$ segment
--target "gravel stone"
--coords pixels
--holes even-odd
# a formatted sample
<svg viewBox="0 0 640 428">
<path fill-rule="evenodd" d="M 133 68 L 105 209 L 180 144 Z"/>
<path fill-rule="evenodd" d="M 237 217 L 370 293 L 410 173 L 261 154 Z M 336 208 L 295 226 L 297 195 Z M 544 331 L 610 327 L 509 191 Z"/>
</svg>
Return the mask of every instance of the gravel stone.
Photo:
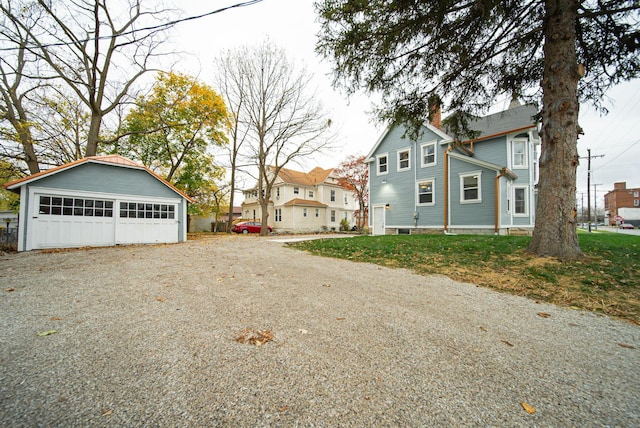
<svg viewBox="0 0 640 428">
<path fill-rule="evenodd" d="M 32 252 L 0 255 L 0 427 L 172 426 L 341 427 L 400 426 L 599 426 L 640 427 L 640 327 L 628 322 L 582 311 L 548 305 L 451 280 L 443 276 L 420 276 L 404 270 L 314 256 L 288 247 L 280 238 L 251 236 L 224 236 L 170 245 L 112 247 L 55 252 Z M 273 340 L 257 346 L 235 341 L 244 332 L 266 330 L 274 334 Z M 521 403 L 532 405 L 536 412 L 528 414 Z M 56 333 L 38 336 L 53 329 Z"/>
</svg>

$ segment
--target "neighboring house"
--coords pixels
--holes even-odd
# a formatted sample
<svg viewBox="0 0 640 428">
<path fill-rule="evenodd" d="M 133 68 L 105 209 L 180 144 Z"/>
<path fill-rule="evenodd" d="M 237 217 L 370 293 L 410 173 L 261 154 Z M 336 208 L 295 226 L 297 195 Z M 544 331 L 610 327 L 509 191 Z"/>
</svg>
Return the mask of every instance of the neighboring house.
<svg viewBox="0 0 640 428">
<path fill-rule="evenodd" d="M 340 229 L 341 220 L 346 219 L 351 227 L 355 222 L 354 213 L 357 208 L 357 202 L 352 191 L 346 189 L 339 185 L 339 179 L 332 173 L 334 169 L 324 169 L 317 167 L 307 173 L 282 168 L 274 182 L 268 205 L 268 225 L 272 227 L 275 232 L 305 232 L 336 231 Z M 261 210 L 258 198 L 258 185 L 250 189 L 244 190 L 245 200 L 242 205 L 243 219 L 261 221 Z"/>
<path fill-rule="evenodd" d="M 89 157 L 79 160 L 5 184 L 5 188 L 20 194 L 18 242 L 18 251 L 37 249 L 91 246 L 110 246 L 120 244 L 167 243 L 187 241 L 187 204 L 192 201 L 189 197 L 147 168 L 118 155 Z"/>
<path fill-rule="evenodd" d="M 605 194 L 604 198 L 605 210 L 605 218 L 609 225 L 615 225 L 622 220 L 615 221 L 617 216 L 622 217 L 624 222 L 640 226 L 640 205 L 640 188 L 626 188 L 626 182 L 618 182 L 614 184 L 614 189 Z"/>
<path fill-rule="evenodd" d="M 477 138 L 457 143 L 454 136 L 431 124 L 424 125 L 419 139 L 413 140 L 403 137 L 405 127 L 391 127 L 384 132 L 367 157 L 370 169 L 370 227 L 373 235 L 439 232 L 452 233 L 491 233 L 500 234 L 531 233 L 535 223 L 535 211 L 539 140 L 537 124 L 533 117 L 538 111 L 533 105 L 516 105 L 512 104 L 508 110 L 470 121 L 469 128 L 480 132 Z"/>
</svg>

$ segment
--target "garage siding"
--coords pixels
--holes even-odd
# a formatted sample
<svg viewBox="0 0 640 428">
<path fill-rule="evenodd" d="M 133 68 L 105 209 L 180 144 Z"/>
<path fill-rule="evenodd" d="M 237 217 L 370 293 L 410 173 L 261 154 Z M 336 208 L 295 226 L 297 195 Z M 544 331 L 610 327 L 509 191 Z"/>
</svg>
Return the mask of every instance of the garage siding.
<svg viewBox="0 0 640 428">
<path fill-rule="evenodd" d="M 60 189 L 131 195 L 142 195 L 150 197 L 176 198 L 175 192 L 144 170 L 106 165 L 93 163 L 87 163 L 53 175 L 40 179 L 37 184 L 38 187 L 46 187 Z"/>
</svg>

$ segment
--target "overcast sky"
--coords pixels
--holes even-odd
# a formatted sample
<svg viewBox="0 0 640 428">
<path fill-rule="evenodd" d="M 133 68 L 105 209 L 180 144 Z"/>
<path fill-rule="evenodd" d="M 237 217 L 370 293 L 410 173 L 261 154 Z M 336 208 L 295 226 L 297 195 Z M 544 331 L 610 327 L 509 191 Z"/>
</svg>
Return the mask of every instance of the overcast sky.
<svg viewBox="0 0 640 428">
<path fill-rule="evenodd" d="M 306 166 L 310 169 L 315 166 L 334 167 L 350 154 L 366 154 L 371 150 L 384 128 L 372 122 L 368 113 L 371 106 L 365 94 L 349 98 L 331 88 L 330 65 L 316 56 L 314 49 L 319 28 L 313 8 L 313 0 L 263 0 L 255 5 L 233 9 L 201 19 L 179 24 L 174 31 L 174 39 L 181 49 L 190 53 L 180 62 L 178 71 L 198 76 L 201 81 L 213 83 L 213 59 L 223 51 L 242 45 L 256 45 L 267 37 L 288 53 L 289 59 L 303 65 L 315 75 L 315 84 L 326 108 L 330 113 L 333 122 L 340 131 L 340 149 L 334 153 L 309 160 Z M 578 201 L 587 188 L 587 149 L 591 149 L 592 156 L 605 155 L 591 160 L 592 172 L 591 196 L 597 190 L 597 205 L 603 207 L 603 194 L 613 189 L 613 182 L 625 181 L 628 188 L 640 188 L 640 79 L 617 86 L 609 94 L 611 100 L 607 102 L 610 112 L 602 118 L 590 105 L 581 105 L 580 123 L 586 133 L 578 141 L 579 154 L 582 158 L 577 177 Z M 240 1 L 181 0 L 177 2 L 186 16 L 199 15 Z M 506 99 L 499 102 L 496 107 L 507 107 L 508 103 Z"/>
</svg>

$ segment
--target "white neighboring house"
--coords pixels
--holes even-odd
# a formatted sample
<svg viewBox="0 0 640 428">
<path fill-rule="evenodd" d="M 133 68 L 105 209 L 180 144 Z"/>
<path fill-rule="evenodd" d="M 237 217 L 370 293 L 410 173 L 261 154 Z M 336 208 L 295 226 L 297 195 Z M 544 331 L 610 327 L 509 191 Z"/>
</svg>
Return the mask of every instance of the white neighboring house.
<svg viewBox="0 0 640 428">
<path fill-rule="evenodd" d="M 333 173 L 333 169 L 324 169 L 317 167 L 307 173 L 283 168 L 280 171 L 274 183 L 268 206 L 268 225 L 272 227 L 275 232 L 288 232 L 292 233 L 305 232 L 339 231 L 342 219 L 346 219 L 350 227 L 355 224 L 355 215 L 358 205 L 353 192 L 341 186 L 338 179 Z M 258 199 L 258 189 L 257 185 L 243 191 L 245 199 L 242 205 L 243 219 L 260 221 L 262 212 Z"/>
</svg>

